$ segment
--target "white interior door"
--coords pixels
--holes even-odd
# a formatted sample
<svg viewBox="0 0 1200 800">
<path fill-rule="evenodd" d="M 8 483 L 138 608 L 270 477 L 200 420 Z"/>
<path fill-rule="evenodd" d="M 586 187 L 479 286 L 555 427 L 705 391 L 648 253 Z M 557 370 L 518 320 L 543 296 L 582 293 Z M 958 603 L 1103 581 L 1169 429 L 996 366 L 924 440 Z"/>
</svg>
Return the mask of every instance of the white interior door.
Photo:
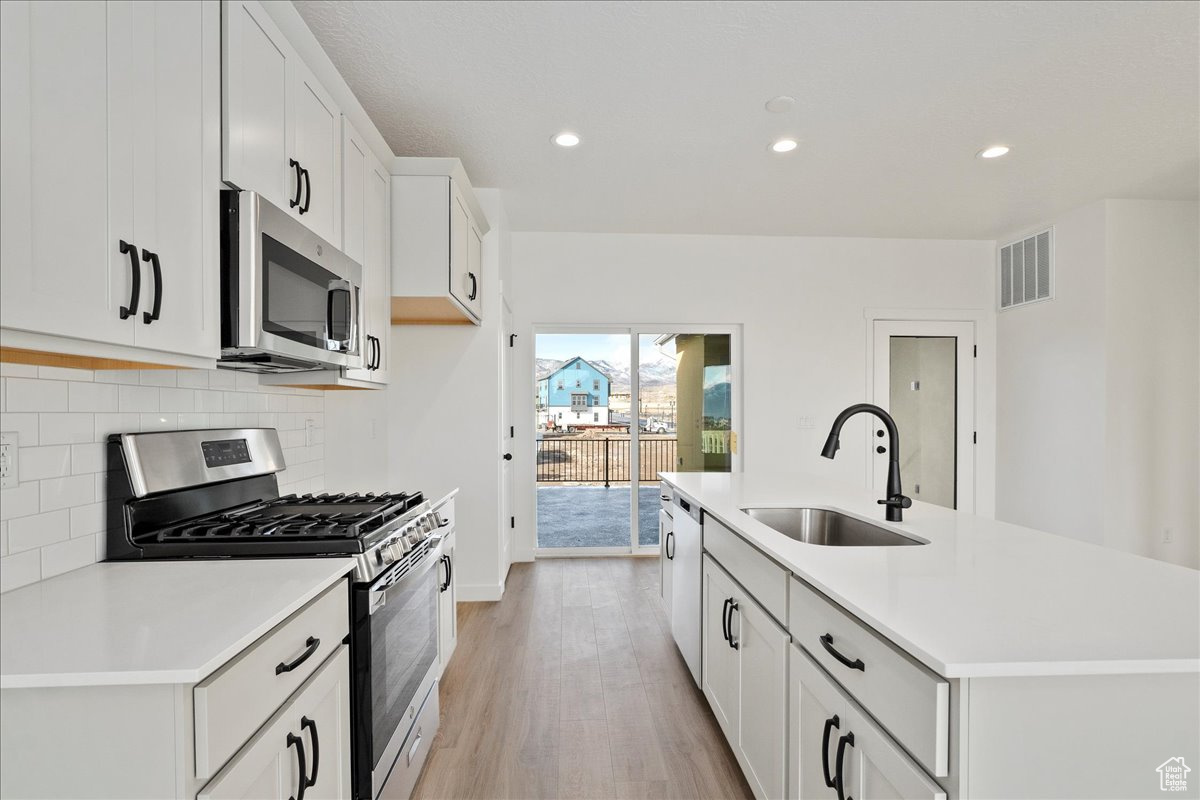
<svg viewBox="0 0 1200 800">
<path fill-rule="evenodd" d="M 513 513 L 512 456 L 515 444 L 509 376 L 514 338 L 512 331 L 512 312 L 507 301 L 502 298 L 502 327 L 503 339 L 501 343 L 501 429 L 502 452 L 501 475 L 502 528 L 501 573 L 505 575 L 511 560 L 511 551 L 513 532 Z"/>
<path fill-rule="evenodd" d="M 973 322 L 928 320 L 876 320 L 873 324 L 873 402 L 888 411 L 896 419 L 899 436 L 899 454 L 904 493 L 915 499 L 973 513 L 975 508 L 975 331 Z M 871 478 L 875 491 L 884 492 L 891 445 L 882 434 L 883 427 L 872 418 L 872 434 L 869 438 Z"/>
</svg>

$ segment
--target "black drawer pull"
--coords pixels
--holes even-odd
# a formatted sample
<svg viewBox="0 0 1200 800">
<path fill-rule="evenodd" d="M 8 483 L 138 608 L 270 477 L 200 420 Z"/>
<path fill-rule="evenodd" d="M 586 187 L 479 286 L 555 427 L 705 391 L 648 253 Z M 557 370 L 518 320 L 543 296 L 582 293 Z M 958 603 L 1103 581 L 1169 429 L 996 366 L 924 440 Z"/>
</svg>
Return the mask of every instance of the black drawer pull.
<svg viewBox="0 0 1200 800">
<path fill-rule="evenodd" d="M 298 667 L 314 654 L 320 644 L 320 639 L 315 637 L 309 636 L 306 641 L 306 649 L 297 659 L 290 663 L 281 662 L 276 666 L 275 673 L 280 674 L 292 671 Z"/>
<path fill-rule="evenodd" d="M 824 780 L 827 788 L 835 788 L 835 777 L 831 776 L 828 762 L 829 758 L 829 753 L 830 735 L 833 729 L 840 728 L 840 721 L 838 715 L 834 715 L 825 721 L 822 739 L 822 764 Z"/>
<path fill-rule="evenodd" d="M 729 624 L 729 607 L 732 601 L 732 598 L 726 598 L 723 603 L 722 620 L 722 626 L 723 636 L 726 642 L 729 643 L 731 637 L 728 626 Z"/>
<path fill-rule="evenodd" d="M 853 732 L 848 732 L 839 739 L 836 758 L 836 766 L 835 787 L 837 794 L 838 800 L 853 800 L 853 797 L 849 797 L 844 794 L 844 761 L 845 749 L 847 745 L 854 746 L 854 736 Z"/>
<path fill-rule="evenodd" d="M 316 722 L 306 716 L 302 716 L 301 721 L 301 730 L 308 728 L 310 731 L 312 746 L 312 772 L 310 777 L 304 782 L 306 787 L 310 787 L 315 786 L 318 777 L 319 761 L 319 740 Z"/>
<path fill-rule="evenodd" d="M 143 324 L 150 324 L 154 321 L 159 319 L 162 299 L 162 275 L 159 257 L 156 253 L 143 249 L 143 260 L 151 263 L 155 285 L 155 292 L 152 311 L 143 313 Z"/>
<path fill-rule="evenodd" d="M 287 747 L 295 745 L 297 754 L 298 776 L 299 774 L 298 783 L 299 787 L 296 795 L 289 797 L 289 800 L 303 800 L 306 787 L 308 786 L 306 777 L 307 773 L 305 753 L 302 738 L 293 733 L 289 732 L 287 736 Z"/>
<path fill-rule="evenodd" d="M 137 250 L 136 246 L 121 240 L 119 244 L 120 253 L 129 255 L 131 274 L 131 292 L 129 305 L 120 307 L 120 318 L 125 319 L 136 314 L 138 307 L 140 294 L 141 274 Z"/>
<path fill-rule="evenodd" d="M 836 650 L 833 645 L 833 638 L 831 634 L 825 633 L 820 638 L 821 643 L 826 651 L 829 653 L 842 664 L 848 668 L 866 672 L 863 660 L 857 658 L 852 661 Z"/>
<path fill-rule="evenodd" d="M 666 535 L 665 544 L 666 557 L 670 560 L 674 559 L 675 552 L 674 545 L 674 536 L 673 531 L 668 531 Z"/>
<path fill-rule="evenodd" d="M 294 208 L 299 205 L 302 193 L 302 171 L 299 162 L 294 159 L 289 159 L 289 166 L 295 170 L 296 196 L 289 199 L 289 207 Z"/>
<path fill-rule="evenodd" d="M 740 649 L 740 645 L 739 640 L 733 638 L 732 628 L 733 616 L 734 612 L 739 610 L 739 603 L 731 598 L 729 608 L 729 636 L 728 640 L 732 649 L 736 650 Z"/>
</svg>

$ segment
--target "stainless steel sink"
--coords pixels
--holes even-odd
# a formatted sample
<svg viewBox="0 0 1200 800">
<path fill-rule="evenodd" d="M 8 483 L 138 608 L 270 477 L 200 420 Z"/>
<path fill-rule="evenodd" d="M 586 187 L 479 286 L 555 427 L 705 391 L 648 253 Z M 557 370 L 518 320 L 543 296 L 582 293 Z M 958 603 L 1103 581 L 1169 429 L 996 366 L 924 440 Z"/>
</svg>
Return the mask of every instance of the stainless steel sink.
<svg viewBox="0 0 1200 800">
<path fill-rule="evenodd" d="M 927 544 L 928 542 L 900 534 L 844 514 L 826 509 L 808 508 L 742 508 L 750 517 L 791 538 L 804 543 L 827 546 L 898 546 Z"/>
</svg>

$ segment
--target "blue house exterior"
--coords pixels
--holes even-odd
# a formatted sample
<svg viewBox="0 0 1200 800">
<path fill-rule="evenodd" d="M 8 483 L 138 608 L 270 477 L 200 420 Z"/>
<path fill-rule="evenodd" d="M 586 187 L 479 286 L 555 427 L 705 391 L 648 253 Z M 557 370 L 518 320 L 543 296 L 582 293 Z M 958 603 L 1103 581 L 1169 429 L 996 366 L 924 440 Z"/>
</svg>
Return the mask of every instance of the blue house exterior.
<svg viewBox="0 0 1200 800">
<path fill-rule="evenodd" d="M 581 357 L 574 357 L 550 374 L 537 381 L 537 393 L 540 423 L 547 427 L 582 427 L 609 424 L 609 404 L 610 380 L 603 372 Z"/>
</svg>

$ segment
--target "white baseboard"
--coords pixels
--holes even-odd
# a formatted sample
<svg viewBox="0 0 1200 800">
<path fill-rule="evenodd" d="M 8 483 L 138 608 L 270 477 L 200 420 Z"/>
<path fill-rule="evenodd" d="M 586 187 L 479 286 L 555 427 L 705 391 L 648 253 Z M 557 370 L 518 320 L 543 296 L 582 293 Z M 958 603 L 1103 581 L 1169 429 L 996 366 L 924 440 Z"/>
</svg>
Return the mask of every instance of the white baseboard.
<svg viewBox="0 0 1200 800">
<path fill-rule="evenodd" d="M 502 598 L 504 590 L 503 584 L 481 584 L 483 585 L 458 583 L 456 589 L 458 602 L 493 602 L 498 601 Z"/>
</svg>

